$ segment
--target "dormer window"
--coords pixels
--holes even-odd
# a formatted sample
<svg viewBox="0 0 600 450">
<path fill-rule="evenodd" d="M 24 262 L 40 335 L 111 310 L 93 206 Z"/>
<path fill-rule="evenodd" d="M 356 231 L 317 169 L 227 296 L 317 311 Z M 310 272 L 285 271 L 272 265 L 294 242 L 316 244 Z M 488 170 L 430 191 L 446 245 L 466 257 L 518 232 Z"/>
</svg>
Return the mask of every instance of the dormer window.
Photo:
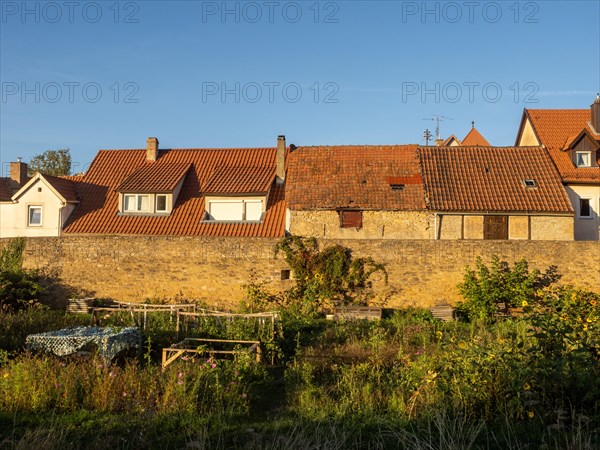
<svg viewBox="0 0 600 450">
<path fill-rule="evenodd" d="M 537 187 L 537 184 L 535 180 L 533 179 L 526 179 L 523 181 L 526 188 L 532 189 Z"/>
<path fill-rule="evenodd" d="M 170 214 L 175 204 L 187 172 L 192 164 L 186 163 L 166 163 L 159 160 L 148 165 L 142 166 L 127 177 L 116 189 L 119 194 L 119 215 L 151 215 L 164 216 Z"/>
<path fill-rule="evenodd" d="M 576 163 L 577 167 L 591 167 L 591 152 L 587 151 L 577 151 L 576 154 Z"/>
<path fill-rule="evenodd" d="M 269 194 L 275 180 L 275 171 L 273 167 L 217 167 L 202 188 L 205 199 L 205 214 L 203 220 L 207 222 L 244 222 L 259 223 L 263 218 L 269 202 Z"/>
<path fill-rule="evenodd" d="M 149 195 L 145 194 L 125 194 L 123 201 L 123 210 L 126 212 L 149 212 Z"/>
<path fill-rule="evenodd" d="M 168 212 L 167 205 L 167 195 L 163 194 L 158 194 L 160 195 L 156 195 L 156 209 L 155 207 L 156 212 Z"/>
<path fill-rule="evenodd" d="M 232 199 L 217 199 L 208 201 L 207 220 L 222 221 L 244 221 L 257 222 L 261 220 L 263 212 L 263 199 Z"/>
</svg>

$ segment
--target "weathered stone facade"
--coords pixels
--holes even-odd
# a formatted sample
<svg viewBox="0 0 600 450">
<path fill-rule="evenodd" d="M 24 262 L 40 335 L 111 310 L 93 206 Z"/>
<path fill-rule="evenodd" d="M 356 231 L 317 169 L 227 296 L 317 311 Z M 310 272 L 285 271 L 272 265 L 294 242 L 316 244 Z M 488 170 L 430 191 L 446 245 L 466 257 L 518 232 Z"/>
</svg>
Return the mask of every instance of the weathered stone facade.
<svg viewBox="0 0 600 450">
<path fill-rule="evenodd" d="M 58 238 L 37 238 L 28 240 L 25 257 L 26 267 L 47 268 L 53 270 L 62 283 L 85 294 L 127 301 L 140 301 L 148 297 L 181 297 L 198 299 L 219 308 L 230 308 L 238 305 L 244 294 L 244 285 L 251 281 L 262 282 L 274 289 L 285 289 L 291 286 L 291 281 L 281 281 L 281 270 L 288 268 L 281 256 L 274 256 L 275 239 L 243 238 L 169 237 L 83 236 L 67 236 Z M 389 285 L 384 286 L 380 279 L 374 283 L 379 298 L 387 298 L 390 307 L 412 304 L 427 306 L 440 301 L 454 302 L 459 299 L 455 286 L 461 280 L 466 265 L 473 267 L 476 256 L 482 256 L 487 262 L 494 254 L 511 263 L 524 257 L 532 268 L 544 269 L 555 264 L 563 275 L 562 281 L 600 292 L 600 242 L 511 240 L 503 241 L 464 240 L 459 241 L 441 240 L 342 239 L 337 240 L 320 240 L 321 245 L 341 244 L 350 247 L 356 256 L 370 256 L 386 264 L 389 275 Z"/>
<path fill-rule="evenodd" d="M 363 211 L 363 225 L 361 229 L 351 228 L 341 228 L 339 215 L 335 210 L 304 211 L 291 210 L 290 215 L 290 233 L 294 235 L 332 239 L 433 239 L 433 216 L 430 212 L 416 211 Z"/>
</svg>

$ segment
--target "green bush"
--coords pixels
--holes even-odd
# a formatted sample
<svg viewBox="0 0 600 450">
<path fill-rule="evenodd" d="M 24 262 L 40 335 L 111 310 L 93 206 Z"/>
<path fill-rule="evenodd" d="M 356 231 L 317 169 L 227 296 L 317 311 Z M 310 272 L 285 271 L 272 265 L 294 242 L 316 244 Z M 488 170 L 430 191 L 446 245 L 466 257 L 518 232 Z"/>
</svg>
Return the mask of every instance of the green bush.
<svg viewBox="0 0 600 450">
<path fill-rule="evenodd" d="M 23 269 L 22 265 L 23 261 L 23 253 L 26 242 L 24 238 L 17 238 L 9 241 L 0 251 L 0 310 L 17 310 L 23 308 L 37 305 L 39 297 L 43 290 L 39 282 L 39 274 L 35 271 Z"/>
<path fill-rule="evenodd" d="M 556 283 L 560 278 L 555 266 L 550 266 L 544 274 L 537 269 L 530 271 L 526 259 L 521 259 L 511 268 L 507 261 L 500 261 L 499 256 L 493 256 L 489 268 L 479 256 L 476 260 L 476 270 L 466 267 L 462 282 L 457 287 L 465 301 L 457 303 L 457 311 L 458 315 L 470 321 L 481 320 L 488 323 L 493 321 L 494 317 L 502 304 L 506 307 L 521 307 L 523 303 L 542 295 L 544 289 Z"/>
</svg>

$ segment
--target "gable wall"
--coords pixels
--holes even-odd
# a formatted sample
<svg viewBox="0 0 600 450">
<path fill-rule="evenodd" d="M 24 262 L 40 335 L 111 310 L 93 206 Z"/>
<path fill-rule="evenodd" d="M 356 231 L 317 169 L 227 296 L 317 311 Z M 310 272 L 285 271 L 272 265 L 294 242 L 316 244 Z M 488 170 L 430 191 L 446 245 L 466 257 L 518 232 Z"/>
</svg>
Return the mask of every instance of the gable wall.
<svg viewBox="0 0 600 450">
<path fill-rule="evenodd" d="M 529 120 L 530 119 L 526 119 L 521 135 L 517 143 L 517 146 L 537 146 L 541 144 L 536 137 L 532 126 Z"/>
</svg>

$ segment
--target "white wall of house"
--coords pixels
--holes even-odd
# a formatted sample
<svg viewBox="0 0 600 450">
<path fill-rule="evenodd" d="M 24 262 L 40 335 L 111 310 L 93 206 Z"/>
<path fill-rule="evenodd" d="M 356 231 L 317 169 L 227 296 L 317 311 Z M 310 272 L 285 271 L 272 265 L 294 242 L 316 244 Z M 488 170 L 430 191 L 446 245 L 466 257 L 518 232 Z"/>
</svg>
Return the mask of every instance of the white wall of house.
<svg viewBox="0 0 600 450">
<path fill-rule="evenodd" d="M 38 180 L 18 198 L 18 203 L 0 203 L 0 237 L 5 238 L 23 236 L 29 237 L 52 236 L 59 236 L 62 226 L 74 208 L 74 205 L 67 205 L 63 207 L 63 203 L 43 180 Z M 34 219 L 40 218 L 39 223 L 31 223 L 30 216 L 32 208 L 41 208 L 40 210 L 36 209 Z M 41 218 L 37 213 L 41 210 Z"/>
<path fill-rule="evenodd" d="M 575 217 L 574 230 L 575 240 L 600 240 L 600 186 L 584 185 L 567 185 L 565 188 L 575 211 Z M 588 200 L 589 208 L 589 215 L 582 214 L 581 207 L 582 200 Z"/>
</svg>

